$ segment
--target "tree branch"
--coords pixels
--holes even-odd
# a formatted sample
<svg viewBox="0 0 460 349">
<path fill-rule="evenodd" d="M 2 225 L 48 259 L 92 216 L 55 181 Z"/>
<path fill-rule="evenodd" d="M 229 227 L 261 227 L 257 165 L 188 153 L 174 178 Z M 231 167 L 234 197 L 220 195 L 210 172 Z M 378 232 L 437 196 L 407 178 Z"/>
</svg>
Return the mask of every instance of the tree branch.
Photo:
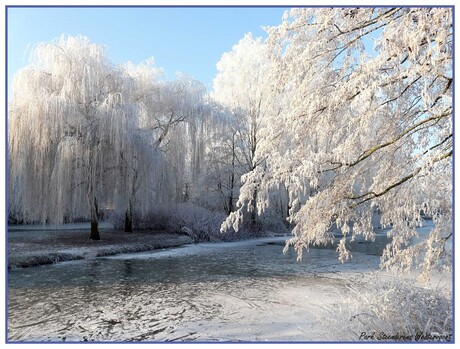
<svg viewBox="0 0 460 349">
<path fill-rule="evenodd" d="M 355 208 L 355 207 L 375 198 L 383 196 L 391 190 L 401 185 L 411 179 L 419 173 L 422 169 L 422 167 L 418 167 L 415 171 L 389 186 L 382 191 L 378 193 L 372 191 L 358 196 L 345 197 L 345 199 L 353 200 L 357 200 L 364 199 L 360 201 L 353 203 L 349 208 Z M 453 152 L 451 149 L 450 151 L 442 155 L 432 162 L 435 163 L 445 159 L 451 156 Z"/>
<path fill-rule="evenodd" d="M 317 171 L 317 173 L 324 173 L 336 170 L 344 166 L 348 167 L 352 167 L 358 164 L 366 159 L 379 150 L 389 146 L 395 143 L 404 137 L 411 134 L 415 131 L 419 131 L 421 126 L 431 121 L 435 121 L 435 123 L 425 127 L 430 127 L 436 125 L 439 121 L 439 120 L 452 114 L 449 113 L 445 113 L 440 115 L 431 117 L 420 121 L 403 132 L 390 141 L 387 142 L 368 149 L 361 153 L 361 154 L 354 162 L 350 163 L 343 163 L 339 161 L 328 161 L 332 165 L 337 165 L 337 166 L 323 170 Z"/>
<path fill-rule="evenodd" d="M 445 113 L 440 115 L 431 117 L 420 121 L 400 134 L 392 140 L 369 149 L 363 152 L 354 163 L 348 164 L 346 165 L 350 167 L 353 166 L 364 160 L 370 156 L 378 150 L 379 150 L 393 144 L 402 138 L 407 135 L 412 134 L 412 132 L 428 122 L 435 120 L 436 121 L 450 115 L 450 113 Z"/>
</svg>

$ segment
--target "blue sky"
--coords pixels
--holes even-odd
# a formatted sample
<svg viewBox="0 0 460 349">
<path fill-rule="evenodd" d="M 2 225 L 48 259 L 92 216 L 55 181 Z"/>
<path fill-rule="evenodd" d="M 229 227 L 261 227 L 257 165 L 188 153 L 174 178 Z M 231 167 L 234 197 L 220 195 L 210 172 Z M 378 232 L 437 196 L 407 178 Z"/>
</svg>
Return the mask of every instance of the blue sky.
<svg viewBox="0 0 460 349">
<path fill-rule="evenodd" d="M 108 8 L 87 7 L 83 8 L 41 7 L 37 8 L 25 7 L 18 8 L 10 7 L 8 11 L 8 86 L 13 75 L 28 63 L 27 48 L 37 42 L 50 41 L 62 34 L 85 35 L 93 42 L 107 45 L 111 61 L 116 64 L 129 61 L 138 63 L 150 57 L 154 57 L 157 66 L 166 70 L 166 79 L 173 79 L 177 70 L 186 73 L 205 83 L 209 88 L 216 73 L 216 64 L 223 53 L 230 50 L 247 32 L 251 32 L 254 37 L 265 36 L 261 26 L 278 25 L 286 8 L 277 7 L 197 8 L 178 7 Z"/>
</svg>

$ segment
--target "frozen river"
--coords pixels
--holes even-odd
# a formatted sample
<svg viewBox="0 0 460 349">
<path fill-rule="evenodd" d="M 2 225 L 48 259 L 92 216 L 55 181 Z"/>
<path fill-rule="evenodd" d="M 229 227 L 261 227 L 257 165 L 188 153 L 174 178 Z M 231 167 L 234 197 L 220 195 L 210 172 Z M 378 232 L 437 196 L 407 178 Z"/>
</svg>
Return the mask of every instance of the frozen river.
<svg viewBox="0 0 460 349">
<path fill-rule="evenodd" d="M 8 337 L 10 341 L 238 341 L 314 341 L 334 339 L 324 325 L 325 307 L 333 304 L 349 282 L 360 277 L 363 272 L 377 269 L 379 260 L 377 256 L 356 252 L 351 263 L 340 264 L 333 249 L 313 249 L 298 263 L 294 252 L 282 253 L 284 237 L 235 243 L 191 245 L 171 250 L 89 259 L 31 268 L 10 270 L 8 277 Z"/>
</svg>

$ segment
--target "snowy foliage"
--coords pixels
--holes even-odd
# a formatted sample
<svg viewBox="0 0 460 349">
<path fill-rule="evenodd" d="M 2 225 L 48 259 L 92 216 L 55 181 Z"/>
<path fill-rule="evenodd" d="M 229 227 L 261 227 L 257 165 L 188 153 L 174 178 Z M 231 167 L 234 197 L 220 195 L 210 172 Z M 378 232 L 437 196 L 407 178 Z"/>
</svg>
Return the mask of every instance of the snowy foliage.
<svg viewBox="0 0 460 349">
<path fill-rule="evenodd" d="M 335 224 L 343 233 L 373 239 L 372 214 L 381 213 L 381 226 L 391 227 L 392 241 L 383 255 L 382 266 L 405 269 L 414 265 L 421 267 L 428 273 L 442 258 L 448 262 L 449 256 L 444 247 L 452 235 L 452 10 L 447 8 L 304 8 L 290 10 L 280 26 L 268 28 L 269 38 L 265 44 L 270 48 L 274 63 L 274 86 L 278 87 L 267 98 L 288 103 L 278 114 L 268 114 L 258 143 L 255 159 L 265 159 L 264 166 L 258 166 L 244 176 L 239 201 L 239 209 L 223 225 L 224 230 L 229 227 L 237 228 L 249 206 L 256 206 L 259 213 L 269 206 L 266 193 L 283 185 L 289 192 L 289 221 L 293 226 L 293 237 L 287 244 L 294 247 L 300 259 L 304 249 L 315 244 L 325 244 L 331 240 L 330 228 Z M 415 228 L 423 224 L 422 215 L 432 216 L 436 225 L 426 242 L 406 249 L 409 239 L 417 235 Z M 344 261 L 352 256 L 343 243 L 338 246 L 339 258 Z M 252 203 L 254 187 L 258 189 L 257 203 Z"/>
<path fill-rule="evenodd" d="M 258 218 L 261 212 L 260 207 L 257 207 L 257 202 L 265 199 L 259 197 L 258 186 L 259 181 L 250 178 L 256 173 L 260 174 L 265 166 L 265 155 L 259 149 L 260 142 L 265 128 L 271 128 L 270 120 L 277 117 L 280 111 L 281 103 L 274 98 L 273 87 L 273 77 L 272 73 L 275 67 L 274 62 L 270 57 L 269 47 L 263 44 L 260 38 L 254 39 L 251 34 L 247 34 L 235 45 L 230 52 L 224 53 L 217 65 L 218 73 L 213 82 L 213 90 L 212 97 L 218 102 L 229 108 L 233 111 L 233 122 L 231 126 L 233 137 L 233 152 L 237 161 L 248 174 L 241 176 L 241 182 L 245 183 L 240 194 L 240 198 L 251 198 L 243 201 L 239 200 L 237 205 L 241 208 L 236 212 L 230 211 L 230 220 L 234 220 L 234 228 L 238 229 L 237 225 L 245 220 L 242 211 L 249 213 L 249 223 L 256 227 L 259 223 Z M 222 231 L 230 229 L 230 224 L 223 224 Z"/>
<path fill-rule="evenodd" d="M 441 288 L 434 288 L 414 286 L 413 282 L 398 279 L 382 280 L 375 276 L 367 280 L 365 284 L 349 286 L 349 294 L 345 296 L 340 309 L 330 307 L 331 318 L 323 320 L 335 329 L 341 338 L 352 341 L 360 340 L 393 342 L 443 342 L 452 340 L 453 328 L 453 318 L 452 297 L 451 293 Z"/>
<path fill-rule="evenodd" d="M 131 122 L 123 109 L 126 99 L 122 92 L 122 81 L 108 62 L 104 47 L 90 43 L 86 37 L 62 37 L 50 43 L 37 44 L 32 53 L 30 65 L 23 69 L 15 76 L 13 84 L 14 97 L 10 104 L 8 130 L 9 188 L 9 214 L 25 221 L 59 222 L 93 214 L 97 207 L 97 200 L 106 200 L 104 187 L 110 184 L 103 179 L 103 172 L 116 170 L 106 166 L 119 164 L 121 160 L 119 149 L 127 147 L 125 133 L 131 131 Z"/>
<path fill-rule="evenodd" d="M 177 231 L 181 231 L 182 233 L 191 237 L 195 242 L 212 241 L 222 241 L 231 236 L 235 237 L 235 234 L 226 234 L 227 236 L 220 234 L 219 227 L 220 223 L 226 218 L 225 213 L 213 211 L 188 203 L 184 203 L 175 207 L 170 217 L 170 227 Z"/>
<path fill-rule="evenodd" d="M 200 147 L 196 147 L 196 133 L 203 116 L 204 88 L 202 84 L 184 75 L 171 82 L 160 81 L 161 70 L 155 67 L 153 59 L 137 65 L 129 63 L 116 67 L 110 63 L 104 47 L 91 43 L 87 37 L 62 36 L 52 42 L 37 44 L 32 51 L 30 64 L 16 75 L 13 84 L 13 97 L 9 105 L 8 141 L 9 177 L 9 218 L 18 222 L 58 223 L 80 219 L 90 219 L 96 226 L 102 211 L 125 216 L 130 232 L 134 213 L 142 219 L 156 206 L 175 202 L 180 196 L 189 177 L 196 176 Z"/>
</svg>

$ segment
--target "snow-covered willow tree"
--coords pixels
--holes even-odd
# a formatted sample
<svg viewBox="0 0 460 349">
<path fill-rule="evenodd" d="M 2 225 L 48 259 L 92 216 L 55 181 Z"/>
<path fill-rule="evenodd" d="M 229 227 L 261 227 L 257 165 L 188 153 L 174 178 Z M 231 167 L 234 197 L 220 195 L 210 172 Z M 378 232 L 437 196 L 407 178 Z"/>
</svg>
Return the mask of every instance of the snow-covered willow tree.
<svg viewBox="0 0 460 349">
<path fill-rule="evenodd" d="M 167 173 L 165 177 L 164 189 L 169 188 L 162 200 L 170 203 L 187 201 L 191 193 L 191 188 L 195 183 L 197 174 L 200 170 L 201 163 L 202 143 L 205 139 L 200 132 L 203 122 L 203 99 L 206 91 L 202 83 L 184 74 L 178 74 L 175 81 L 163 82 L 158 101 L 152 107 L 156 110 L 153 114 L 154 117 L 149 127 L 154 133 L 154 146 L 164 154 Z"/>
<path fill-rule="evenodd" d="M 91 239 L 99 239 L 98 222 L 98 213 L 100 206 L 111 200 L 112 194 L 110 189 L 114 184 L 108 172 L 115 171 L 121 160 L 119 150 L 125 147 L 125 133 L 130 132 L 129 120 L 123 107 L 122 80 L 108 61 L 105 47 L 88 42 L 88 38 L 63 36 L 51 42 L 37 44 L 33 49 L 30 63 L 15 76 L 12 87 L 14 95 L 10 104 L 8 124 L 9 196 L 9 215 L 22 221 L 61 222 L 89 216 L 91 220 Z"/>
<path fill-rule="evenodd" d="M 127 138 L 128 146 L 120 150 L 123 163 L 119 166 L 120 176 L 124 183 L 120 183 L 120 194 L 117 198 L 117 208 L 125 212 L 124 232 L 132 232 L 134 224 L 134 215 L 135 211 L 140 219 L 152 209 L 158 199 L 157 183 L 164 165 L 164 155 L 159 149 L 171 126 L 178 120 L 163 110 L 162 95 L 169 95 L 159 78 L 163 71 L 156 67 L 153 58 L 137 65 L 130 63 L 121 65 L 119 69 L 124 81 L 124 88 L 123 92 L 126 97 L 125 112 L 133 127 Z"/>
<path fill-rule="evenodd" d="M 335 8 L 293 9 L 284 17 L 281 25 L 269 29 L 269 45 L 277 62 L 275 83 L 279 88 L 278 93 L 289 94 L 289 107 L 278 117 L 270 119 L 267 135 L 258 146 L 256 157 L 266 159 L 265 174 L 258 184 L 261 191 L 282 185 L 289 189 L 290 205 L 290 222 L 294 225 L 293 236 L 287 244 L 294 246 L 300 259 L 303 250 L 313 244 L 325 244 L 332 240 L 330 229 L 334 224 L 345 234 L 338 247 L 340 259 L 345 260 L 351 256 L 345 245 L 346 234 L 374 239 L 373 215 L 378 213 L 381 226 L 392 228 L 388 234 L 391 240 L 382 257 L 382 267 L 410 268 L 415 265 L 422 268 L 425 276 L 433 267 L 450 261 L 450 254 L 446 247 L 452 240 L 452 100 L 453 46 L 452 8 Z M 422 224 L 424 215 L 432 217 L 435 227 L 421 243 L 408 246 L 410 240 L 417 235 L 416 228 Z M 233 216 L 223 226 L 237 222 Z M 250 200 L 249 196 L 239 200 Z"/>
<path fill-rule="evenodd" d="M 91 219 L 91 239 L 99 240 L 98 222 L 102 210 L 109 211 L 117 217 L 124 217 L 126 233 L 133 231 L 134 220 L 146 218 L 155 208 L 183 200 L 182 196 L 187 196 L 190 186 L 195 184 L 204 158 L 204 144 L 207 140 L 204 118 L 204 104 L 205 88 L 201 83 L 182 74 L 173 81 L 159 81 L 162 70 L 155 67 L 153 58 L 137 65 L 129 63 L 114 67 L 110 62 L 103 46 L 91 43 L 87 37 L 62 36 L 52 42 L 37 44 L 32 50 L 30 64 L 14 76 L 13 97 L 9 104 L 8 132 L 9 198 L 9 220 L 19 222 L 61 223 L 84 219 Z"/>
</svg>

